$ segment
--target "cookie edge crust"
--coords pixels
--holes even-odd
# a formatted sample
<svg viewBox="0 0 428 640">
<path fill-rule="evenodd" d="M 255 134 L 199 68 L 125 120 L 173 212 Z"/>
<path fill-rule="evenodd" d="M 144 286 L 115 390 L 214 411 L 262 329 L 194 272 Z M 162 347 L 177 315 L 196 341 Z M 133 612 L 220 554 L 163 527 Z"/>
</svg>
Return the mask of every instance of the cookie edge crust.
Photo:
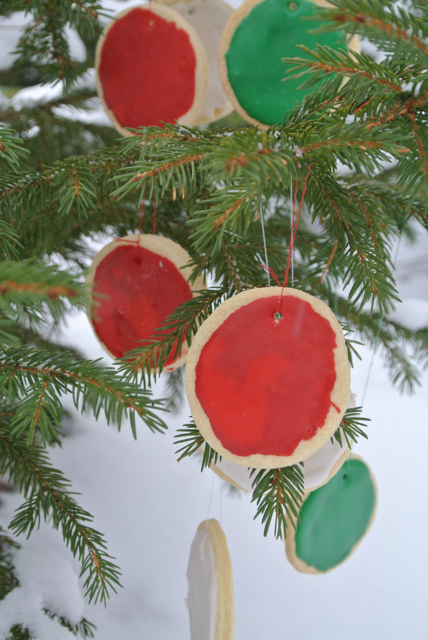
<svg viewBox="0 0 428 640">
<path fill-rule="evenodd" d="M 340 408 L 340 413 L 331 405 L 324 424 L 310 440 L 302 440 L 291 456 L 281 456 L 258 454 L 247 456 L 239 456 L 226 449 L 215 435 L 211 427 L 210 421 L 196 395 L 195 385 L 196 381 L 196 366 L 203 348 L 214 332 L 234 311 L 260 298 L 281 296 L 282 287 L 266 287 L 242 292 L 222 303 L 200 327 L 188 352 L 185 381 L 187 396 L 194 420 L 206 442 L 224 458 L 246 467 L 267 469 L 288 466 L 307 459 L 327 442 L 339 425 L 347 407 L 350 394 L 350 371 L 347 353 L 342 330 L 331 309 L 322 301 L 298 289 L 284 288 L 283 296 L 293 295 L 309 303 L 315 311 L 328 320 L 336 336 L 337 343 L 334 353 L 336 380 L 330 398 Z"/>
<path fill-rule="evenodd" d="M 204 521 L 199 525 L 198 530 L 206 530 L 212 546 L 216 572 L 217 594 L 217 611 L 215 633 L 215 640 L 233 640 L 235 623 L 234 618 L 234 603 L 232 563 L 226 537 L 219 522 L 215 519 Z"/>
<path fill-rule="evenodd" d="M 92 291 L 95 273 L 98 266 L 105 257 L 119 246 L 132 244 L 136 244 L 150 251 L 170 260 L 183 276 L 188 284 L 195 298 L 198 291 L 207 287 L 202 276 L 198 276 L 193 285 L 188 280 L 192 272 L 191 267 L 180 268 L 188 263 L 190 256 L 181 246 L 168 238 L 150 234 L 133 234 L 113 241 L 104 246 L 95 256 L 86 276 L 85 285 L 85 304 L 87 315 L 95 336 L 97 340 L 106 353 L 114 360 L 118 360 L 99 338 L 92 321 Z M 186 363 L 188 353 L 187 342 L 183 340 L 182 351 L 182 355 L 170 365 L 164 367 L 163 371 L 170 372 Z"/>
<path fill-rule="evenodd" d="M 334 570 L 345 563 L 353 554 L 366 537 L 372 526 L 376 516 L 378 504 L 378 490 L 376 481 L 370 466 L 361 457 L 351 453 L 347 459 L 351 459 L 358 460 L 363 463 L 366 467 L 373 485 L 375 497 L 375 502 L 370 520 L 362 536 L 358 541 L 351 549 L 348 555 L 339 563 L 325 571 L 321 571 L 309 565 L 297 556 L 296 552 L 295 531 L 291 522 L 287 517 L 287 536 L 285 540 L 285 549 L 286 555 L 289 561 L 297 571 L 312 575 L 324 575 Z M 311 492 L 307 492 L 302 503 L 309 497 Z"/>
<path fill-rule="evenodd" d="M 254 7 L 266 1 L 267 0 L 245 0 L 232 15 L 224 30 L 220 44 L 219 51 L 219 73 L 226 95 L 237 113 L 248 122 L 262 130 L 266 130 L 276 125 L 269 125 L 262 123 L 248 114 L 238 101 L 228 77 L 226 54 L 229 50 L 232 38 L 237 27 L 245 17 L 247 17 Z M 361 49 L 360 40 L 357 34 L 353 34 L 346 42 L 348 49 L 359 53 Z M 322 7 L 328 8 L 334 6 L 324 0 L 305 0 Z M 277 126 L 282 125 L 279 122 Z"/>
<path fill-rule="evenodd" d="M 203 106 L 202 104 L 198 115 L 192 123 L 197 126 L 214 122 L 227 116 L 234 110 L 234 106 L 231 102 L 228 96 L 226 96 L 229 101 L 229 106 L 226 106 L 224 109 L 214 108 L 215 118 L 211 119 L 200 116 L 200 112 Z M 152 0 L 156 3 L 165 5 L 171 7 L 180 2 L 184 2 L 185 4 L 189 4 L 191 0 Z M 203 5 L 213 1 L 218 4 L 226 6 L 231 12 L 231 18 L 235 10 L 234 10 L 232 6 L 223 0 L 200 0 Z M 223 82 L 222 81 L 223 90 L 225 90 Z"/>
<path fill-rule="evenodd" d="M 166 5 L 154 2 L 131 6 L 119 12 L 108 22 L 98 40 L 95 53 L 96 89 L 104 109 L 115 128 L 123 137 L 131 137 L 135 134 L 121 126 L 113 112 L 106 104 L 102 84 L 99 75 L 99 69 L 103 45 L 109 31 L 116 22 L 134 9 L 150 10 L 169 22 L 175 22 L 178 28 L 184 30 L 189 36 L 190 42 L 195 52 L 196 63 L 195 72 L 195 93 L 193 103 L 189 110 L 177 120 L 178 124 L 187 125 L 192 125 L 201 109 L 207 93 L 209 80 L 209 70 L 204 47 L 199 37 L 193 27 L 177 12 Z"/>
</svg>

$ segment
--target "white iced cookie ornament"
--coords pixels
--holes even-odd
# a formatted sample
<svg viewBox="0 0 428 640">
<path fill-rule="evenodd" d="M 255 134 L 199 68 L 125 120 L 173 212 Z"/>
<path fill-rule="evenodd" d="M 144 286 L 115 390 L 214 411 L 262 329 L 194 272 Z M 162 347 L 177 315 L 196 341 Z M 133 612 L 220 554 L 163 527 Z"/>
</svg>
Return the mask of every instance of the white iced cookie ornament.
<svg viewBox="0 0 428 640">
<path fill-rule="evenodd" d="M 222 0 L 157 0 L 160 4 L 168 5 L 188 21 L 199 37 L 204 47 L 209 69 L 209 81 L 208 90 L 203 105 L 193 123 L 197 125 L 214 121 L 225 116 L 233 110 L 233 106 L 227 97 L 220 79 L 218 53 L 223 31 L 233 12 L 233 8 Z"/>
<path fill-rule="evenodd" d="M 188 597 L 186 602 L 189 612 L 191 632 L 191 640 L 233 640 L 234 632 L 234 605 L 232 565 L 225 535 L 216 519 L 201 522 L 191 546 L 187 575 L 189 590 Z"/>
</svg>

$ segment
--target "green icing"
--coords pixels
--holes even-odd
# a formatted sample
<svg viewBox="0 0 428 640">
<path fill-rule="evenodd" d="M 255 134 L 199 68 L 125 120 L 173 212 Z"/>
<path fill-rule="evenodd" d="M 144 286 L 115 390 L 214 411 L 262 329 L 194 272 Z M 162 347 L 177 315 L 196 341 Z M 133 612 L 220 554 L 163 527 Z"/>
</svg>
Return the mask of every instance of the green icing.
<svg viewBox="0 0 428 640">
<path fill-rule="evenodd" d="M 303 504 L 295 538 L 297 556 L 308 565 L 322 572 L 333 568 L 345 560 L 354 546 L 364 535 L 370 522 L 376 503 L 375 489 L 367 466 L 359 460 L 349 459 L 340 470 L 327 484 L 311 493 Z"/>
<path fill-rule="evenodd" d="M 301 18 L 313 16 L 318 8 L 314 3 L 301 0 L 292 3 L 288 0 L 265 0 L 254 7 L 235 29 L 228 51 L 225 55 L 229 81 L 238 101 L 248 114 L 263 124 L 272 125 L 282 123 L 286 112 L 290 109 L 308 93 L 297 89 L 304 81 L 292 79 L 283 82 L 291 65 L 286 65 L 281 59 L 285 57 L 305 57 L 304 53 L 295 46 L 302 43 L 312 50 L 318 44 L 329 46 L 333 49 L 346 48 L 342 32 L 311 34 L 307 31 L 317 28 L 321 23 Z M 296 10 L 291 11 L 289 5 L 298 5 Z"/>
</svg>

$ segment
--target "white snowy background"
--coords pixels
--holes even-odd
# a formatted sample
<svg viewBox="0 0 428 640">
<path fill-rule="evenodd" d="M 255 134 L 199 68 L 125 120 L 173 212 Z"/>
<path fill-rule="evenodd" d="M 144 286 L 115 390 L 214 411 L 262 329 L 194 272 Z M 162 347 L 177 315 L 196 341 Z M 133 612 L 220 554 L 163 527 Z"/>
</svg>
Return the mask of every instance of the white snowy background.
<svg viewBox="0 0 428 640">
<path fill-rule="evenodd" d="M 369 463 L 377 479 L 379 495 L 378 513 L 372 529 L 356 553 L 345 564 L 326 576 L 299 575 L 286 560 L 283 542 L 263 537 L 261 523 L 253 520 L 255 508 L 247 494 L 230 498 L 225 484 L 209 470 L 200 474 L 198 460 L 175 461 L 173 434 L 190 415 L 187 405 L 178 418 L 168 418 L 169 433 L 155 436 L 141 423 L 136 442 L 126 425 L 119 434 L 116 428 L 107 426 L 105 420 L 75 414 L 65 425 L 67 436 L 63 447 L 51 450 L 52 464 L 63 470 L 81 496 L 78 502 L 95 516 L 94 526 L 105 534 L 110 554 L 115 557 L 122 571 L 123 589 L 111 597 L 107 607 L 82 604 L 82 596 L 76 598 L 76 581 L 80 567 L 63 544 L 61 534 L 46 523 L 23 544 L 20 581 L 27 590 L 27 603 L 49 603 L 52 610 L 75 621 L 82 614 L 96 624 L 98 640 L 190 640 L 190 631 L 184 600 L 187 594 L 186 569 L 191 542 L 201 520 L 211 516 L 219 519 L 227 537 L 233 565 L 236 621 L 235 640 L 285 640 L 289 638 L 328 640 L 421 640 L 426 638 L 428 553 L 426 545 L 428 477 L 426 454 L 428 450 L 428 373 L 414 396 L 402 396 L 392 389 L 380 355 L 375 356 L 364 407 L 364 415 L 371 418 L 368 441 L 362 441 L 353 449 Z M 397 280 L 402 301 L 395 311 L 396 319 L 414 329 L 428 327 L 428 236 L 420 229 L 419 243 L 411 247 L 402 241 L 397 258 Z M 59 341 L 77 346 L 87 357 L 109 360 L 95 339 L 85 314 L 73 315 L 59 337 Z M 23 16 L 0 21 L 0 65 L 7 66 L 6 52 L 13 50 L 19 31 L 1 26 L 23 24 Z M 364 346 L 352 372 L 352 388 L 361 402 L 372 355 Z M 22 500 L 18 494 L 1 492 L 0 523 L 5 528 Z M 35 87 L 13 97 L 16 105 L 20 100 L 43 99 L 47 88 Z M 58 640 L 64 636 L 45 625 L 39 640 Z M 83 49 L 76 33 L 69 33 L 76 58 L 81 58 Z M 103 2 L 107 8 L 118 10 L 138 2 Z M 64 559 L 73 565 L 74 577 Z M 104 117 L 98 110 L 91 117 Z M 45 588 L 54 579 L 55 588 Z M 40 574 L 40 566 L 51 568 Z M 162 395 L 161 383 L 155 393 Z"/>
</svg>

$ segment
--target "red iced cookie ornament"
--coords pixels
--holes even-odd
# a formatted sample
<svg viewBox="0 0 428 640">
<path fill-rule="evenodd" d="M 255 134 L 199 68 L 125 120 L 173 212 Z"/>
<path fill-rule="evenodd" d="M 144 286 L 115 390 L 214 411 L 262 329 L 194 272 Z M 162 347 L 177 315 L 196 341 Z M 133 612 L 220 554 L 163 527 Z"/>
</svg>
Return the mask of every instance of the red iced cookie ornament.
<svg viewBox="0 0 428 640">
<path fill-rule="evenodd" d="M 208 444 L 226 459 L 249 467 L 272 468 L 287 466 L 306 459 L 323 446 L 339 426 L 350 396 L 350 376 L 347 352 L 341 327 L 329 307 L 320 300 L 298 290 L 286 288 L 280 303 L 281 287 L 271 287 L 246 291 L 226 301 L 200 327 L 189 351 L 186 372 L 186 391 L 195 422 Z"/>
<path fill-rule="evenodd" d="M 109 117 L 118 131 L 125 136 L 133 135 L 125 127 L 136 128 L 143 126 L 163 126 L 163 122 L 172 123 L 176 121 L 186 125 L 193 124 L 203 104 L 208 88 L 209 74 L 207 61 L 202 44 L 196 32 L 180 14 L 167 6 L 156 4 L 150 4 L 130 8 L 121 12 L 106 27 L 98 42 L 96 54 L 97 90 Z"/>
<path fill-rule="evenodd" d="M 163 324 L 167 316 L 177 307 L 194 296 L 196 291 L 205 288 L 204 281 L 199 277 L 193 285 L 188 282 L 191 272 L 190 268 L 181 268 L 189 262 L 189 256 L 185 250 L 173 241 L 159 236 L 142 234 L 129 236 L 109 243 L 96 256 L 89 270 L 86 282 L 91 301 L 88 314 L 95 333 L 103 348 L 114 358 L 120 358 L 127 352 L 145 344 L 143 341 L 152 339 L 155 330 Z M 164 368 L 168 372 L 182 365 L 186 360 L 188 348 L 184 341 L 180 357 L 174 359 L 174 348 L 169 355 Z"/>
</svg>

